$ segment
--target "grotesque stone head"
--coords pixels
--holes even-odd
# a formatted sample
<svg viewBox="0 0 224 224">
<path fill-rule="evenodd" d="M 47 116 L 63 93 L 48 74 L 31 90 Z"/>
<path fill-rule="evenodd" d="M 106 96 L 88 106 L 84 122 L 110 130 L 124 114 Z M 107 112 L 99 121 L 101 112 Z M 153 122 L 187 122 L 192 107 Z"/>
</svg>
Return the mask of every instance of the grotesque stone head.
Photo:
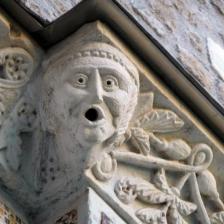
<svg viewBox="0 0 224 224">
<path fill-rule="evenodd" d="M 61 56 L 48 65 L 44 77 L 42 87 L 42 97 L 40 107 L 40 111 L 43 129 L 57 135 L 63 134 L 70 136 L 81 145 L 91 145 L 104 142 L 117 136 L 124 134 L 127 128 L 137 102 L 137 98 L 139 86 L 139 82 L 138 71 L 130 60 L 116 48 L 106 43 L 91 42 L 83 45 L 76 49 Z"/>
</svg>

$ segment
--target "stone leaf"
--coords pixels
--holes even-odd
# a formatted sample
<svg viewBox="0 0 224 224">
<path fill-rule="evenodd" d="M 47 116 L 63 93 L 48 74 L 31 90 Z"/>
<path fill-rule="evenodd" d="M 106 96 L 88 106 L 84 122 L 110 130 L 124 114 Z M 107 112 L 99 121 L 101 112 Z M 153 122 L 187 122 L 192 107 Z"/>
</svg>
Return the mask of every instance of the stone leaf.
<svg viewBox="0 0 224 224">
<path fill-rule="evenodd" d="M 144 180 L 137 178 L 128 178 L 130 177 L 122 179 L 118 181 L 115 187 L 115 192 L 120 200 L 125 203 L 127 204 L 131 203 L 131 201 L 137 197 L 140 201 L 151 204 L 159 204 L 164 203 L 170 201 L 173 197 L 163 192 L 158 189 L 152 184 Z"/>
<path fill-rule="evenodd" d="M 160 169 L 156 174 L 154 178 L 154 182 L 157 187 L 164 192 L 165 192 L 168 194 L 173 195 L 175 199 L 174 198 L 174 203 L 178 210 L 182 215 L 187 216 L 189 215 L 197 209 L 197 206 L 194 204 L 190 202 L 185 201 L 177 197 L 170 188 L 169 186 L 166 178 L 164 169 Z"/>
<path fill-rule="evenodd" d="M 141 154 L 145 155 L 149 155 L 150 153 L 150 149 L 149 136 L 143 129 L 139 128 L 132 128 L 131 131 L 131 142 L 136 148 L 137 149 L 139 150 Z"/>
<path fill-rule="evenodd" d="M 134 113 L 132 118 L 132 122 L 133 122 L 137 121 L 135 120 L 143 116 L 150 111 L 152 111 L 153 108 L 154 94 L 153 92 L 147 92 L 145 93 L 140 93 L 138 97 L 138 101 L 135 112 Z"/>
<path fill-rule="evenodd" d="M 167 209 L 167 205 L 165 209 L 163 209 L 147 208 L 141 209 L 136 212 L 136 216 L 145 224 L 152 224 L 150 223 L 157 224 L 167 224 L 166 215 Z"/>
<path fill-rule="evenodd" d="M 153 132 L 166 133 L 173 132 L 179 130 L 182 126 L 183 128 L 184 123 L 173 111 L 160 109 L 157 109 L 147 113 L 139 119 L 137 121 L 135 124 L 137 127 L 140 127 L 147 131 Z"/>
<path fill-rule="evenodd" d="M 182 215 L 187 216 L 194 212 L 197 208 L 198 207 L 194 204 L 193 203 L 182 200 L 176 197 L 175 202 L 176 206 L 178 210 Z"/>
<path fill-rule="evenodd" d="M 211 220 L 210 218 L 212 224 L 223 224 L 224 222 L 224 211 L 216 213 L 215 213 L 211 216 Z"/>
<path fill-rule="evenodd" d="M 173 206 L 170 208 L 169 207 L 168 218 L 168 223 L 171 224 L 188 224 L 182 217 L 178 212 L 176 208 Z"/>
<path fill-rule="evenodd" d="M 164 169 L 160 169 L 156 174 L 154 178 L 154 182 L 155 186 L 159 188 L 162 191 L 166 193 L 170 193 L 168 194 L 172 193 L 167 181 L 166 176 L 165 178 L 165 173 Z"/>
</svg>

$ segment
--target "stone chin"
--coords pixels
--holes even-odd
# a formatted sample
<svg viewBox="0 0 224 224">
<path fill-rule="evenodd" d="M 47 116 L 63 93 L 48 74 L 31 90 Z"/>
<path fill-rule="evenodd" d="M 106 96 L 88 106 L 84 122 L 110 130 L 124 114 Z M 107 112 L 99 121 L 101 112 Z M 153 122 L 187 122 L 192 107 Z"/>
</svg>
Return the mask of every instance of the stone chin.
<svg viewBox="0 0 224 224">
<path fill-rule="evenodd" d="M 80 115 L 78 120 L 78 127 L 77 127 L 75 135 L 77 136 L 77 139 L 81 145 L 91 145 L 103 143 L 105 141 L 113 135 L 115 131 L 115 128 L 112 123 L 111 115 L 109 115 L 109 111 L 104 109 L 104 107 L 99 105 L 94 104 L 89 106 L 85 107 L 80 111 Z"/>
<path fill-rule="evenodd" d="M 87 127 L 83 129 L 83 143 L 86 144 L 84 143 L 90 144 L 94 144 L 101 143 L 105 141 L 110 137 L 111 137 L 111 133 L 106 130 L 107 128 L 103 126 L 99 127 L 91 128 Z"/>
<path fill-rule="evenodd" d="M 101 124 L 89 126 L 90 125 L 83 125 L 85 124 L 80 125 L 76 133 L 77 139 L 81 145 L 86 145 L 90 146 L 90 145 L 94 146 L 95 144 L 99 144 L 104 142 L 111 137 L 112 137 L 115 132 L 115 128 L 110 123 L 105 120 Z"/>
</svg>

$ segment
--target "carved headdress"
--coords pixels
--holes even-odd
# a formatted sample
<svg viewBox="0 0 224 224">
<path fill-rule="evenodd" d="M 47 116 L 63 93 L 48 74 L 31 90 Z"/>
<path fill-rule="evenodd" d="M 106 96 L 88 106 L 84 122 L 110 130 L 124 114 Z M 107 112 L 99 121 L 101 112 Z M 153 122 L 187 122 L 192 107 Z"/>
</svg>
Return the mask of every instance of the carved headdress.
<svg viewBox="0 0 224 224">
<path fill-rule="evenodd" d="M 59 54 L 51 56 L 44 66 L 46 69 L 44 70 L 49 70 L 49 66 L 51 68 L 52 64 L 54 67 L 56 63 L 59 67 L 61 65 L 65 65 L 65 63 L 69 63 L 70 65 L 71 61 L 73 61 L 79 58 L 89 58 L 87 57 L 94 58 L 94 57 L 108 59 L 118 63 L 119 64 L 126 69 L 126 70 L 130 75 L 133 79 L 137 87 L 139 88 L 139 75 L 137 70 L 135 66 L 121 51 L 109 44 L 100 42 L 91 42 L 81 45 L 79 45 L 75 51 L 73 46 L 70 50 L 69 50 L 65 52 L 64 51 Z M 47 74 L 49 74 L 48 71 Z"/>
</svg>

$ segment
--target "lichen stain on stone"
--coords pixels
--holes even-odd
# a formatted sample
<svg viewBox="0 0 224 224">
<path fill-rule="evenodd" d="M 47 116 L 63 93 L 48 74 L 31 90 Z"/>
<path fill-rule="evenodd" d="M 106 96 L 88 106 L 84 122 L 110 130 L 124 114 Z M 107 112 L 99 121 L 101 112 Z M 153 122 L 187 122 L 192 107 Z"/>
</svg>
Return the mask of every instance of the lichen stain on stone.
<svg viewBox="0 0 224 224">
<path fill-rule="evenodd" d="M 208 72 L 202 63 L 201 63 L 192 55 L 185 49 L 179 46 L 177 47 L 178 53 L 178 58 L 179 60 L 190 73 L 193 73 L 197 79 L 207 90 L 211 88 L 211 83 L 208 77 Z"/>
<path fill-rule="evenodd" d="M 224 1 L 222 0 L 211 0 L 211 2 L 218 10 L 223 16 L 224 14 Z"/>
</svg>

